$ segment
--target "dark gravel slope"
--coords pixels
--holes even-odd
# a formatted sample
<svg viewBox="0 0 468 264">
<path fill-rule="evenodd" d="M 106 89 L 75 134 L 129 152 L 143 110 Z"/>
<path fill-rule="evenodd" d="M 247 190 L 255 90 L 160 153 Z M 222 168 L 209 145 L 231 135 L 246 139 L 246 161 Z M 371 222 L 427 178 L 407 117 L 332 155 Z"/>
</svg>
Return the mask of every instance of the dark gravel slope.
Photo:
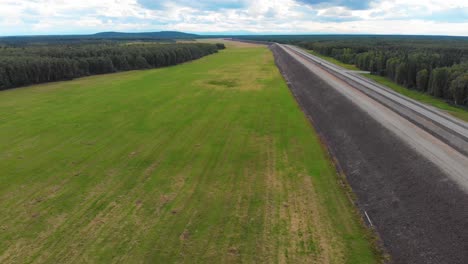
<svg viewBox="0 0 468 264">
<path fill-rule="evenodd" d="M 444 263 L 457 264 L 468 263 L 468 196 L 437 167 L 423 157 L 349 100 L 338 92 L 274 44 L 271 48 L 275 56 L 278 66 L 290 84 L 290 88 L 305 113 L 309 117 L 339 163 L 346 175 L 350 184 L 357 196 L 360 209 L 367 212 L 381 237 L 385 247 L 392 257 L 394 263 Z"/>
</svg>

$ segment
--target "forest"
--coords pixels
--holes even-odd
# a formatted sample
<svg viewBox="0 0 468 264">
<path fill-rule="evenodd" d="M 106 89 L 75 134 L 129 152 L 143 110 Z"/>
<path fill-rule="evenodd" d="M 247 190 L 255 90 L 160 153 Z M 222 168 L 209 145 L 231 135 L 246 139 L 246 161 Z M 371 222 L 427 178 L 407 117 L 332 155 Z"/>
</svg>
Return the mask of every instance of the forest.
<svg viewBox="0 0 468 264">
<path fill-rule="evenodd" d="M 161 31 L 159 32 L 141 32 L 137 33 L 115 32 L 100 32 L 95 34 L 81 35 L 48 35 L 26 36 L 8 36 L 0 37 L 0 44 L 19 45 L 27 45 L 40 43 L 45 44 L 68 44 L 91 43 L 114 42 L 123 42 L 134 41 L 175 43 L 178 40 L 192 40 L 202 37 L 197 35 L 174 31 Z"/>
<path fill-rule="evenodd" d="M 10 45 L 6 44 L 0 45 L 0 90 L 40 83 L 72 79 L 85 76 L 131 70 L 155 68 L 169 66 L 197 59 L 207 55 L 215 53 L 219 50 L 225 48 L 224 44 L 187 43 L 183 44 L 134 43 L 111 42 L 95 43 L 55 44 L 48 43 L 44 44 L 35 43 L 24 45 Z"/>
<path fill-rule="evenodd" d="M 405 36 L 337 36 L 271 36 L 255 37 L 251 39 L 294 44 L 333 58 L 348 64 L 353 64 L 363 70 L 369 71 L 374 74 L 387 77 L 393 81 L 408 88 L 424 92 L 458 105 L 468 106 L 468 38 L 462 37 Z"/>
</svg>

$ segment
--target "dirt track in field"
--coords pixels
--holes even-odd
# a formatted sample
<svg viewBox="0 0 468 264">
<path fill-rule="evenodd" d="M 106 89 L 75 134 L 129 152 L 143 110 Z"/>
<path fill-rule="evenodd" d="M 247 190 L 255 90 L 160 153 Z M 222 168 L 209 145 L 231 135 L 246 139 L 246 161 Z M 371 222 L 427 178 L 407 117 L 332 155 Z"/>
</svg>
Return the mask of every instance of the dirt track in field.
<svg viewBox="0 0 468 264">
<path fill-rule="evenodd" d="M 444 172 L 381 123 L 372 117 L 372 113 L 364 111 L 344 95 L 336 90 L 327 82 L 322 79 L 325 74 L 317 65 L 311 72 L 312 65 L 306 67 L 277 46 L 273 46 L 272 49 L 282 73 L 289 82 L 291 90 L 298 102 L 315 126 L 340 164 L 357 196 L 360 209 L 368 214 L 389 253 L 395 263 L 468 263 L 468 195 Z"/>
</svg>

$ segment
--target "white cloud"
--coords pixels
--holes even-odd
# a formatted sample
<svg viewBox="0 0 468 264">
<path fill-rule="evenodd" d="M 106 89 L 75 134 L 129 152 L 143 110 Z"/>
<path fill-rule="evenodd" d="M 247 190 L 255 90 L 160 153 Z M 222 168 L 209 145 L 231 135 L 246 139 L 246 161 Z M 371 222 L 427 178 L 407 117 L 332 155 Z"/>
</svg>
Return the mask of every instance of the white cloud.
<svg viewBox="0 0 468 264">
<path fill-rule="evenodd" d="M 150 8 L 137 0 L 42 0 L 0 0 L 0 35 L 74 33 L 89 33 L 112 30 L 119 31 L 147 31 L 170 30 L 211 33 L 249 32 L 254 33 L 363 33 L 392 34 L 417 34 L 468 35 L 468 17 L 461 11 L 456 21 L 445 21 L 443 16 L 436 17 L 436 14 L 449 10 L 468 10 L 468 0 L 429 0 L 424 2 L 417 0 L 376 0 L 371 2 L 368 9 L 360 10 L 353 10 L 342 7 L 326 5 L 312 6 L 301 3 L 296 0 L 230 0 L 216 1 L 212 0 L 198 1 L 178 0 L 148 1 L 155 4 L 155 8 Z"/>
</svg>

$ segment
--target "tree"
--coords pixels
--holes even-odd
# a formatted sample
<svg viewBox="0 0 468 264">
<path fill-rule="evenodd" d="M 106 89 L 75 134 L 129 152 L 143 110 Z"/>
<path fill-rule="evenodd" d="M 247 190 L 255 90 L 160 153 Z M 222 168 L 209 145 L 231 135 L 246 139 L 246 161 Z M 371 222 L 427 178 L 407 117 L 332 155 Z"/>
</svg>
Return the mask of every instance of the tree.
<svg viewBox="0 0 468 264">
<path fill-rule="evenodd" d="M 11 85 L 8 77 L 7 74 L 6 70 L 4 66 L 0 64 L 0 90 L 3 90 L 9 88 Z"/>
<path fill-rule="evenodd" d="M 160 44 L 122 45 L 114 43 L 84 44 L 79 43 L 71 45 L 52 44 L 48 45 L 25 45 L 17 47 L 0 48 L 0 89 L 6 89 L 30 84 L 60 80 L 65 80 L 92 74 L 100 74 L 126 70 L 168 66 L 199 58 L 217 52 L 220 45 L 196 43 L 184 44 Z"/>
<path fill-rule="evenodd" d="M 416 81 L 416 88 L 421 91 L 426 91 L 429 79 L 429 73 L 427 69 L 422 69 L 424 70 L 420 70 L 417 74 Z"/>
<path fill-rule="evenodd" d="M 395 80 L 396 74 L 396 68 L 399 63 L 399 59 L 394 57 L 389 59 L 388 58 L 386 65 L 386 71 L 387 77 L 391 79 L 391 80 Z"/>
<path fill-rule="evenodd" d="M 408 81 L 407 79 L 408 73 L 407 64 L 405 63 L 400 63 L 396 68 L 396 72 L 395 79 L 397 83 L 404 85 L 406 85 Z"/>
<path fill-rule="evenodd" d="M 150 66 L 146 60 L 143 56 L 140 55 L 135 58 L 135 63 L 134 67 L 137 69 L 140 69 L 149 68 Z"/>
<path fill-rule="evenodd" d="M 222 50 L 226 48 L 224 43 L 216 43 L 216 46 L 218 50 Z"/>
<path fill-rule="evenodd" d="M 437 68 L 432 71 L 430 84 L 429 91 L 431 94 L 437 97 L 444 97 L 444 92 L 446 89 L 447 84 L 448 80 L 448 73 L 447 68 L 443 67 L 445 68 Z"/>
<path fill-rule="evenodd" d="M 459 76 L 454 80 L 451 83 L 450 87 L 450 91 L 453 96 L 453 97 L 455 104 L 461 105 L 468 104 L 468 73 Z"/>
</svg>

